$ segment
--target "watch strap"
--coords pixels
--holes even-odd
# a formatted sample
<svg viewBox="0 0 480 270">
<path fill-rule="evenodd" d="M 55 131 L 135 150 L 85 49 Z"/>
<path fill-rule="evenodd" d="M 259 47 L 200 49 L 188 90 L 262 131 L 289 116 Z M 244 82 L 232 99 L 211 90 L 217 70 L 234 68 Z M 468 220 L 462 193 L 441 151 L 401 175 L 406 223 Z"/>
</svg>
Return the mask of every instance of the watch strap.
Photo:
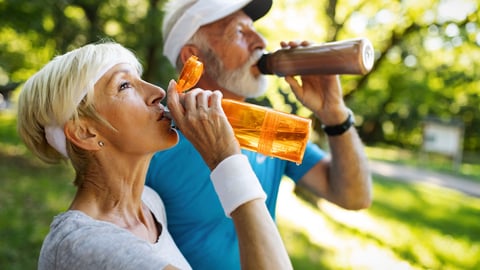
<svg viewBox="0 0 480 270">
<path fill-rule="evenodd" d="M 346 132 L 350 127 L 354 125 L 354 120 L 353 113 L 349 109 L 347 118 L 345 121 L 338 125 L 327 126 L 322 124 L 322 126 L 321 126 L 325 133 L 329 136 L 338 136 Z"/>
</svg>

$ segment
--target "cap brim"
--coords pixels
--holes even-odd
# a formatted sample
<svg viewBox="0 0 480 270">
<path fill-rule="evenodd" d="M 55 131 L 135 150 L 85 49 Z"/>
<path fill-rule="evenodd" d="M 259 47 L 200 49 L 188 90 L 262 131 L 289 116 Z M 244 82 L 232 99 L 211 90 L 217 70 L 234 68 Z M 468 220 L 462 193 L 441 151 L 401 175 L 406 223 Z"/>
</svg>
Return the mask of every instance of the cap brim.
<svg viewBox="0 0 480 270">
<path fill-rule="evenodd" d="M 253 0 L 242 9 L 253 21 L 255 21 L 264 16 L 270 9 L 272 5 L 272 0 Z"/>
</svg>

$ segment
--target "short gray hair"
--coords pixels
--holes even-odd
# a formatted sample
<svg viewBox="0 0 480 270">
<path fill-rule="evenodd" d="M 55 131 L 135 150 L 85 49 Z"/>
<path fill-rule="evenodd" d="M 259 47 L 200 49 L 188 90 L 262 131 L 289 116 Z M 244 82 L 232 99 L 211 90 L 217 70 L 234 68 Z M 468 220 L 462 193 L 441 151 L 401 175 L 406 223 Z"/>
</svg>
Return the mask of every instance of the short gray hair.
<svg viewBox="0 0 480 270">
<path fill-rule="evenodd" d="M 137 69 L 138 73 L 142 74 L 142 67 L 135 55 L 129 50 L 114 42 L 102 42 L 95 44 L 90 44 L 56 57 L 30 78 L 25 84 L 19 96 L 17 129 L 21 138 L 30 150 L 41 159 L 49 163 L 55 163 L 65 158 L 59 150 L 53 147 L 46 139 L 45 128 L 51 126 L 58 127 L 63 131 L 64 124 L 71 119 L 76 119 L 81 115 L 88 115 L 97 119 L 102 119 L 96 113 L 92 105 L 92 101 L 94 86 L 98 79 L 113 66 L 120 63 L 130 63 Z"/>
</svg>

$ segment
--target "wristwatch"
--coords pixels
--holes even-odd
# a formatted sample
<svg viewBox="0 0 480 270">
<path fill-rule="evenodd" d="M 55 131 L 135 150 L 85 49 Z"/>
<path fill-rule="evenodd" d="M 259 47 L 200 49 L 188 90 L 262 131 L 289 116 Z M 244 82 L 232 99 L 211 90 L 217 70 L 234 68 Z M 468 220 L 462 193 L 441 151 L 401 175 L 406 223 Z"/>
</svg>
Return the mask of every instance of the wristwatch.
<svg viewBox="0 0 480 270">
<path fill-rule="evenodd" d="M 342 134 L 348 130 L 355 123 L 354 118 L 352 111 L 348 108 L 348 116 L 346 120 L 342 123 L 338 125 L 328 126 L 322 124 L 321 127 L 328 136 L 337 136 Z"/>
</svg>

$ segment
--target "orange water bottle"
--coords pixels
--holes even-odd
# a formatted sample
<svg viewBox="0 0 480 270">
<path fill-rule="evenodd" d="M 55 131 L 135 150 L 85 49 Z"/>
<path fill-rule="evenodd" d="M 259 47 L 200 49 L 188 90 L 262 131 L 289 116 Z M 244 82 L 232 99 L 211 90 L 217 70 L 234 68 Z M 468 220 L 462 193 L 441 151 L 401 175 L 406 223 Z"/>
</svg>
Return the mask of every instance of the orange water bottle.
<svg viewBox="0 0 480 270">
<path fill-rule="evenodd" d="M 266 155 L 295 162 L 299 164 L 303 161 L 303 157 L 310 134 L 311 120 L 307 118 L 300 117 L 292 114 L 288 114 L 265 107 L 243 102 L 227 99 L 223 99 L 222 106 L 238 140 L 242 148 L 254 151 Z"/>
<path fill-rule="evenodd" d="M 230 124 L 241 147 L 253 151 L 269 156 L 291 161 L 300 164 L 302 160 L 310 134 L 311 126 L 311 119 L 305 118 L 271 109 L 266 107 L 261 106 L 229 99 L 222 99 L 222 106 Z M 203 70 L 203 65 L 195 55 L 188 59 L 183 68 L 178 81 L 177 88 L 178 92 L 183 92 L 191 88 L 198 82 Z"/>
</svg>

